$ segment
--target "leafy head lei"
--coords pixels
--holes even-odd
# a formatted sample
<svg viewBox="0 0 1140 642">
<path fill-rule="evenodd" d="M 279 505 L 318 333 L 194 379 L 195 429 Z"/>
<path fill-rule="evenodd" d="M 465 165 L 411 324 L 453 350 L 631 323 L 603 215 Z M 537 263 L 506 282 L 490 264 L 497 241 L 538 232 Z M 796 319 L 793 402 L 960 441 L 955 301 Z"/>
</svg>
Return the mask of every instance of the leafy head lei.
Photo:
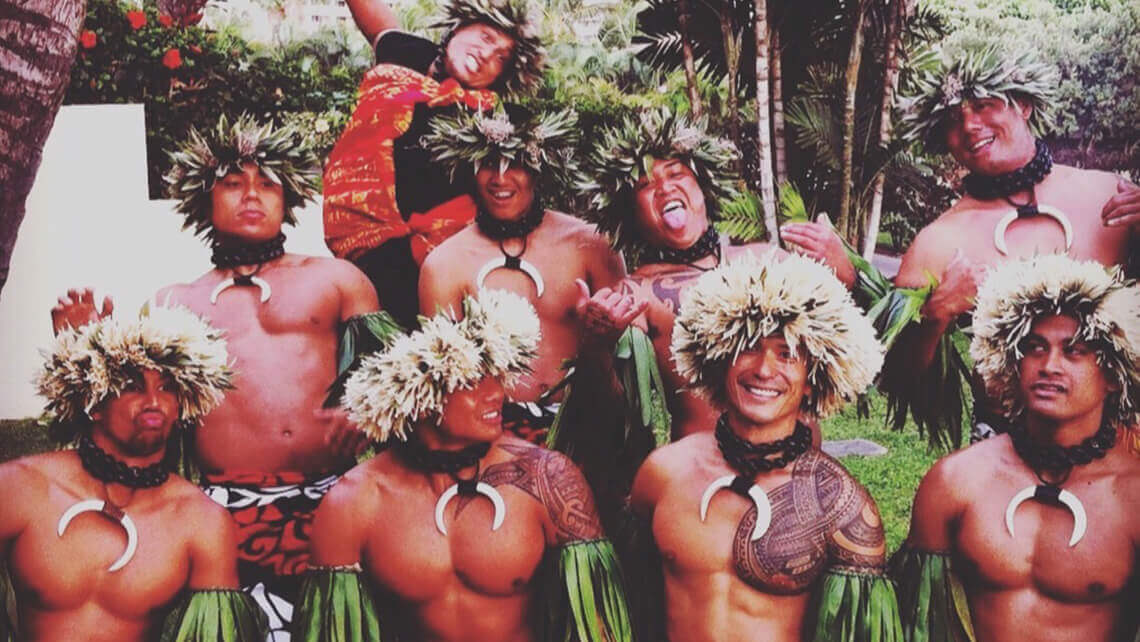
<svg viewBox="0 0 1140 642">
<path fill-rule="evenodd" d="M 530 363 L 537 353 L 540 331 L 537 315 L 529 302 L 516 294 L 501 290 L 481 290 L 477 298 L 466 297 L 463 302 L 463 319 L 457 322 L 450 314 L 442 312 L 431 318 L 422 318 L 419 330 L 397 337 L 385 351 L 366 356 L 346 383 L 343 403 L 352 419 L 373 439 L 383 442 L 394 436 L 405 441 L 415 422 L 442 413 L 446 396 L 456 391 L 474 386 L 487 375 L 509 384 L 517 377 L 530 371 Z"/>
<path fill-rule="evenodd" d="M 682 296 L 682 302 L 676 318 L 671 348 L 679 374 L 691 383 L 691 388 L 722 406 L 726 403 L 724 388 L 726 372 L 740 354 L 755 348 L 763 338 L 779 332 L 793 350 L 803 349 L 807 352 L 809 393 L 803 400 L 803 409 L 824 418 L 864 391 L 872 382 L 883 363 L 883 348 L 876 338 L 874 327 L 853 301 L 849 293 L 829 268 L 808 258 L 794 254 L 781 257 L 771 252 L 759 258 L 747 253 L 704 274 Z"/>
<path fill-rule="evenodd" d="M 995 45 L 967 52 L 953 61 L 943 60 L 938 69 L 921 75 L 914 81 L 916 93 L 903 101 L 905 136 L 910 139 L 920 139 L 928 153 L 945 153 L 945 123 L 952 110 L 964 101 L 976 99 L 999 98 L 1008 104 L 1018 99 L 1028 101 L 1032 108 L 1029 125 L 1034 134 L 1040 136 L 1047 132 L 1051 126 L 1058 75 L 1053 67 L 1040 61 L 1030 52 L 1018 54 L 1002 54 Z"/>
<path fill-rule="evenodd" d="M 58 425 L 80 421 L 105 400 L 118 396 L 146 370 L 156 371 L 173 382 L 179 402 L 180 419 L 191 420 L 205 415 L 220 403 L 226 390 L 232 387 L 225 340 L 221 332 L 184 307 L 148 306 L 137 319 L 129 321 L 108 317 L 81 327 L 62 331 L 45 357 L 45 361 L 36 378 L 39 394 L 48 400 L 47 409 Z"/>
<path fill-rule="evenodd" d="M 422 139 L 434 160 L 446 167 L 453 177 L 457 171 L 470 167 L 476 172 L 486 164 L 497 164 L 499 171 L 504 171 L 514 163 L 528 169 L 543 181 L 542 192 L 568 183 L 576 167 L 573 146 L 577 136 L 576 131 L 577 115 L 572 111 L 542 112 L 533 116 L 522 106 L 501 104 L 489 115 L 480 111 L 461 112 L 453 116 L 440 116 L 433 118 L 430 124 L 431 131 Z"/>
<path fill-rule="evenodd" d="M 735 166 L 740 154 L 732 143 L 709 135 L 706 120 L 691 121 L 666 109 L 644 111 L 626 117 L 618 127 L 604 130 L 584 161 L 578 187 L 586 203 L 582 217 L 596 225 L 599 230 L 609 236 L 614 247 L 633 256 L 640 255 L 647 247 L 637 230 L 634 211 L 634 190 L 641 176 L 651 173 L 654 160 L 678 159 L 685 163 L 694 174 L 703 192 L 710 223 L 717 213 L 717 201 L 733 197 L 735 192 L 734 181 L 737 177 Z"/>
<path fill-rule="evenodd" d="M 182 229 L 194 228 L 195 233 L 211 240 L 213 235 L 211 192 L 217 181 L 234 172 L 240 172 L 245 163 L 254 163 L 265 176 L 284 187 L 284 222 L 296 224 L 292 209 L 312 199 L 318 188 L 317 180 L 320 173 L 320 163 L 309 144 L 294 130 L 288 126 L 274 127 L 271 123 L 261 124 L 251 116 L 244 114 L 231 124 L 224 114 L 214 128 L 203 133 L 192 127 L 186 141 L 169 155 L 174 167 L 164 178 L 171 197 L 179 200 L 176 210 L 186 217 Z"/>
<path fill-rule="evenodd" d="M 456 29 L 472 23 L 486 24 L 501 31 L 513 40 L 514 45 L 510 63 L 504 68 L 495 86 L 501 85 L 507 92 L 521 92 L 535 88 L 542 80 L 546 53 L 538 34 L 538 29 L 529 16 L 528 0 L 451 0 L 447 7 L 446 17 L 431 26 L 449 30 L 440 48 L 445 50 Z"/>
<path fill-rule="evenodd" d="M 1069 316 L 1079 323 L 1074 339 L 1085 342 L 1097 351 L 1097 359 L 1108 378 L 1119 390 L 1110 393 L 1105 405 L 1105 418 L 1117 427 L 1132 425 L 1140 418 L 1136 396 L 1140 386 L 1140 287 L 1126 280 L 1120 267 L 1108 268 L 1094 261 L 1079 262 L 1062 255 L 1045 255 L 1031 258 L 1004 262 L 993 269 L 978 292 L 973 324 L 974 335 L 970 348 L 978 372 L 982 375 L 988 394 L 999 403 L 1003 413 L 1010 419 L 1017 419 L 1024 411 L 1019 388 L 1019 362 L 1022 357 L 1020 345 L 1038 319 L 1054 315 Z"/>
</svg>

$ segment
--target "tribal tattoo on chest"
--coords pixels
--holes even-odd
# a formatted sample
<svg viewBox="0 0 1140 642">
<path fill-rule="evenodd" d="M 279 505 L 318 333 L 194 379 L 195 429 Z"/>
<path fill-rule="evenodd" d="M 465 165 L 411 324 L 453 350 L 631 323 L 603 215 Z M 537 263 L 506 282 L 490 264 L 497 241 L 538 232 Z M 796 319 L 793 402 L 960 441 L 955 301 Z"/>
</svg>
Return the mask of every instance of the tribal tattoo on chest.
<svg viewBox="0 0 1140 642">
<path fill-rule="evenodd" d="M 703 272 L 693 269 L 688 269 L 641 278 L 642 285 L 648 285 L 655 298 L 662 302 L 669 311 L 675 313 L 679 307 L 681 295 L 685 288 L 698 278 Z"/>
<path fill-rule="evenodd" d="M 732 553 L 734 570 L 743 581 L 761 591 L 778 594 L 795 594 L 807 590 L 828 566 L 859 572 L 880 572 L 884 563 L 885 545 L 883 530 L 866 492 L 836 462 L 816 452 L 810 452 L 795 461 L 791 480 L 769 493 L 773 517 L 771 528 L 759 540 L 751 541 L 751 534 L 757 518 L 756 507 L 751 507 L 739 522 L 733 541 Z"/>
<path fill-rule="evenodd" d="M 490 466 L 479 475 L 480 481 L 495 487 L 511 485 L 531 495 L 546 508 L 556 530 L 556 542 L 560 545 L 571 542 L 597 539 L 604 536 L 591 490 L 584 478 L 566 456 L 534 445 L 500 444 L 496 447 L 516 456 L 513 460 Z M 457 516 L 471 499 L 462 497 L 457 510 Z"/>
</svg>

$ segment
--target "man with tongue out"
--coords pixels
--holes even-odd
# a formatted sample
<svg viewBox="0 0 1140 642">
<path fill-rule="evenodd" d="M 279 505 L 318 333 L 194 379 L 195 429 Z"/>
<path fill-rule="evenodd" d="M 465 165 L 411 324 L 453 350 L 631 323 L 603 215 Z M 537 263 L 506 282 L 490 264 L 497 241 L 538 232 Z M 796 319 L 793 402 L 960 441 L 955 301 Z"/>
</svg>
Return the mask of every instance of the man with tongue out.
<svg viewBox="0 0 1140 642">
<path fill-rule="evenodd" d="M 908 330 L 897 343 L 886 371 L 900 373 L 909 382 L 931 367 L 941 337 L 957 319 L 971 310 L 983 269 L 1006 259 L 1055 252 L 1108 265 L 1136 263 L 1135 245 L 1140 229 L 1140 189 L 1109 173 L 1054 164 L 1049 148 L 1038 136 L 1049 130 L 1058 74 L 1030 54 L 1006 55 L 991 47 L 968 51 L 918 80 L 918 93 L 909 99 L 904 120 L 908 135 L 919 139 L 929 153 L 949 153 L 969 173 L 963 181 L 964 196 L 918 234 L 902 261 L 895 285 L 902 287 L 925 287 L 933 275 L 938 282 L 922 311 L 922 323 Z M 996 428 L 1006 423 L 1000 414 L 980 403 L 975 406 L 975 419 Z M 975 399 L 985 399 L 979 387 Z"/>
<path fill-rule="evenodd" d="M 733 144 L 710 135 L 701 124 L 662 110 L 641 113 L 626 119 L 621 126 L 603 132 L 585 162 L 579 184 L 590 207 L 582 215 L 610 236 L 614 248 L 627 254 L 638 267 L 631 276 L 639 297 L 647 303 L 648 332 L 660 364 L 673 364 L 669 353 L 674 317 L 682 294 L 702 273 L 739 254 L 769 252 L 775 248 L 763 242 L 734 247 L 726 244 L 713 227 L 720 200 L 733 196 L 738 153 Z M 788 224 L 780 232 L 793 249 L 832 265 L 843 282 L 854 283 L 854 272 L 837 235 L 823 224 Z M 718 414 L 707 401 L 685 390 L 685 383 L 671 366 L 665 372 L 675 435 L 685 435 L 700 430 L 711 430 Z"/>
<path fill-rule="evenodd" d="M 431 249 L 472 221 L 475 214 L 472 177 L 465 173 L 449 177 L 445 169 L 431 159 L 421 142 L 432 116 L 464 109 L 491 109 L 503 93 L 523 93 L 541 81 L 544 51 L 528 13 L 527 0 L 446 0 L 446 16 L 436 26 L 447 30 L 441 45 L 398 30 L 398 19 L 383 0 L 350 0 L 349 6 L 363 34 L 374 44 L 377 64 L 363 77 L 355 110 L 329 157 L 324 177 L 324 211 L 326 242 L 333 253 L 356 263 L 373 282 L 386 309 L 405 326 L 414 325 L 418 310 L 417 285 L 420 266 Z"/>
<path fill-rule="evenodd" d="M 425 140 L 436 161 L 450 168 L 454 175 L 474 174 L 478 207 L 475 223 L 441 244 L 425 261 L 420 279 L 420 307 L 426 316 L 438 309 L 458 310 L 463 297 L 485 287 L 509 289 L 531 300 L 542 324 L 543 340 L 530 375 L 509 388 L 504 417 L 510 428 L 525 439 L 541 442 L 555 417 L 564 362 L 580 356 L 602 363 L 620 333 L 642 309 L 630 294 L 612 290 L 626 277 L 623 262 L 591 225 L 564 213 L 546 209 L 542 199 L 560 180 L 564 184 L 573 171 L 572 143 L 576 117 L 567 111 L 532 116 L 522 107 L 510 105 L 491 114 L 473 112 L 453 118 L 435 117 L 431 133 Z"/>
</svg>

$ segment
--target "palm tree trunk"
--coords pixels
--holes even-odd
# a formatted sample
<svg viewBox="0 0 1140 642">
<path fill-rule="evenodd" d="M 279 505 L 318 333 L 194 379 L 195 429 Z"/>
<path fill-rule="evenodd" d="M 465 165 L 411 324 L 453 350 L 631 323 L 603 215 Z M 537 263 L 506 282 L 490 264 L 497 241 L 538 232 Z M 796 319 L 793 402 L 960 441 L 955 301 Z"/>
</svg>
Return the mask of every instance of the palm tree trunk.
<svg viewBox="0 0 1140 642">
<path fill-rule="evenodd" d="M 915 0 L 892 0 L 893 3 L 889 11 L 890 18 L 887 29 L 882 102 L 880 108 L 880 123 L 878 144 L 881 148 L 888 143 L 892 131 L 891 112 L 899 75 L 899 48 L 903 26 L 913 11 Z M 885 190 L 886 172 L 885 167 L 874 179 L 871 205 L 863 252 L 864 258 L 870 260 L 875 251 L 880 224 L 883 199 Z"/>
<path fill-rule="evenodd" d="M 782 185 L 787 179 L 786 147 L 785 132 L 784 106 L 782 96 L 782 70 L 780 32 L 778 26 L 771 30 L 771 77 L 772 121 L 774 155 L 774 181 L 776 185 Z"/>
<path fill-rule="evenodd" d="M 767 0 L 755 0 L 754 5 L 755 20 L 756 80 L 757 93 L 756 98 L 757 126 L 757 157 L 762 205 L 764 210 L 765 225 L 769 234 L 768 240 L 772 243 L 779 243 L 779 232 L 777 224 L 772 159 L 772 147 L 769 115 L 771 107 L 769 99 L 769 27 L 767 17 Z"/>
<path fill-rule="evenodd" d="M 682 57 L 690 105 L 690 114 L 695 120 L 702 116 L 702 106 L 698 89 L 693 53 L 689 29 L 690 7 L 689 0 L 679 0 L 678 7 L 678 20 L 682 43 Z"/>
<path fill-rule="evenodd" d="M 725 3 L 719 13 L 719 20 L 727 69 L 727 94 L 726 106 L 730 135 L 737 146 L 741 148 L 738 85 L 737 80 L 739 69 L 741 51 L 741 36 L 737 32 L 732 14 L 733 9 L 729 3 Z"/>
<path fill-rule="evenodd" d="M 863 37 L 863 20 L 865 8 L 863 0 L 859 0 L 853 9 L 855 13 L 852 30 L 852 37 L 845 77 L 845 101 L 843 114 L 841 171 L 839 210 L 837 214 L 838 229 L 851 244 L 858 247 L 857 226 L 854 220 L 852 201 L 854 170 L 855 107 L 859 68 L 861 64 Z"/>
<path fill-rule="evenodd" d="M 25 202 L 40 164 L 43 147 L 65 93 L 78 44 L 78 33 L 85 14 L 85 0 L 4 0 L 0 5 L 0 291 L 6 282 L 12 253 L 19 227 L 25 213 Z"/>
</svg>

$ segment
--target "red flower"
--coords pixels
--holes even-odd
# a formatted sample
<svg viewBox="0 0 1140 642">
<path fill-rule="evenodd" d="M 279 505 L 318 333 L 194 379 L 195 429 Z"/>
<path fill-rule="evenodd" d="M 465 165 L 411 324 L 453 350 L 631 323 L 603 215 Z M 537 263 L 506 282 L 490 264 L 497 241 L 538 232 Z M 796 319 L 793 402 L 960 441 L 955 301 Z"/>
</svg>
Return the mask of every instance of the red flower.
<svg viewBox="0 0 1140 642">
<path fill-rule="evenodd" d="M 203 50 L 200 46 L 194 44 L 190 44 L 189 48 L 193 53 L 198 54 L 202 54 Z"/>
<path fill-rule="evenodd" d="M 80 43 L 84 49 L 91 49 L 95 47 L 97 42 L 97 35 L 94 31 L 88 30 L 83 30 L 80 35 Z"/>
<path fill-rule="evenodd" d="M 126 16 L 133 30 L 137 30 L 146 25 L 147 21 L 145 11 L 140 10 L 127 11 Z"/>
<path fill-rule="evenodd" d="M 173 18 L 168 15 L 164 14 L 159 14 L 158 19 L 159 23 L 164 27 L 170 27 L 174 24 Z"/>
<path fill-rule="evenodd" d="M 182 65 L 182 60 L 179 49 L 174 48 L 166 51 L 162 60 L 162 64 L 166 67 L 172 70 L 176 69 Z"/>
</svg>

